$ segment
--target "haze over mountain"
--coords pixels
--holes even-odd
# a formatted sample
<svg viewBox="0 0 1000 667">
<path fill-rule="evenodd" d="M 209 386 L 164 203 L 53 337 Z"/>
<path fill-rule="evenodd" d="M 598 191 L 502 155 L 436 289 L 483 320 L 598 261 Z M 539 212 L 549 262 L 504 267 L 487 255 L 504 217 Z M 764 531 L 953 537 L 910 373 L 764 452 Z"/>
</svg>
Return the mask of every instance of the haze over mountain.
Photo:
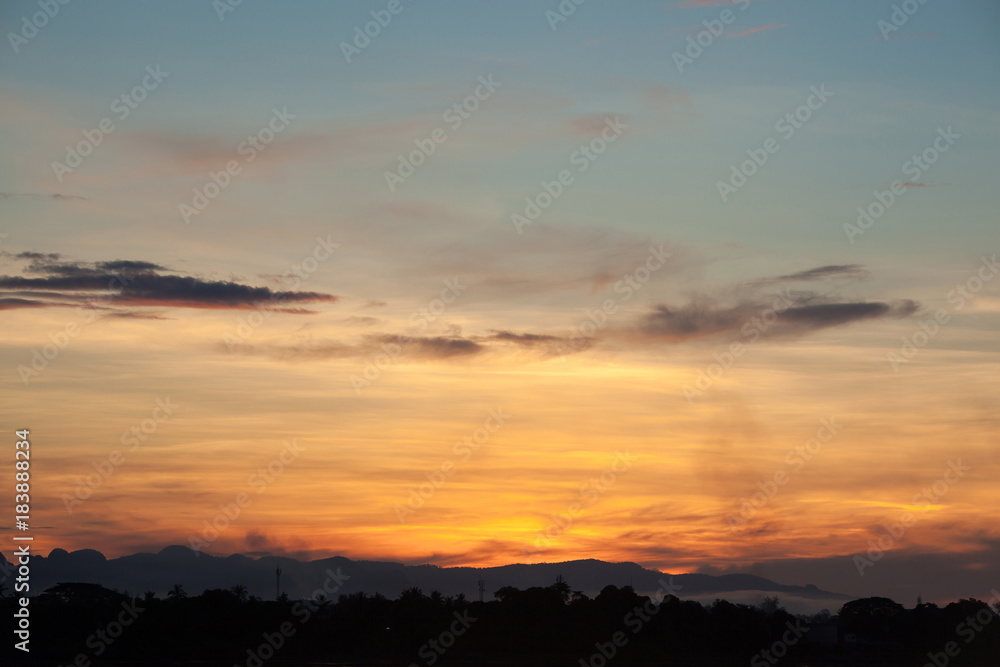
<svg viewBox="0 0 1000 667">
<path fill-rule="evenodd" d="M 556 563 L 516 564 L 482 569 L 357 560 L 340 557 L 303 561 L 286 557 L 266 556 L 256 559 L 238 553 L 225 557 L 196 552 L 184 546 L 169 546 L 156 553 L 143 553 L 108 559 L 101 552 L 89 549 L 70 552 L 55 548 L 48 557 L 34 556 L 31 561 L 33 594 L 61 582 L 95 583 L 136 595 L 151 590 L 162 596 L 175 584 L 181 583 L 189 594 L 198 594 L 205 589 L 228 588 L 238 584 L 246 586 L 249 594 L 272 600 L 275 594 L 275 568 L 282 568 L 281 591 L 293 599 L 309 597 L 328 577 L 328 571 L 344 575 L 345 582 L 337 594 L 378 593 L 394 599 L 407 588 L 418 587 L 426 593 L 436 590 L 447 596 L 463 594 L 469 599 L 478 599 L 478 579 L 485 579 L 487 601 L 499 589 L 508 585 L 520 589 L 549 586 L 560 576 L 574 589 L 595 597 L 607 585 L 632 586 L 641 594 L 651 594 L 662 587 L 661 580 L 675 584 L 677 597 L 708 601 L 720 599 L 759 601 L 766 595 L 778 595 L 787 607 L 808 610 L 827 608 L 834 610 L 852 597 L 811 586 L 784 585 L 752 574 L 665 574 L 630 562 L 612 563 L 591 559 Z"/>
</svg>

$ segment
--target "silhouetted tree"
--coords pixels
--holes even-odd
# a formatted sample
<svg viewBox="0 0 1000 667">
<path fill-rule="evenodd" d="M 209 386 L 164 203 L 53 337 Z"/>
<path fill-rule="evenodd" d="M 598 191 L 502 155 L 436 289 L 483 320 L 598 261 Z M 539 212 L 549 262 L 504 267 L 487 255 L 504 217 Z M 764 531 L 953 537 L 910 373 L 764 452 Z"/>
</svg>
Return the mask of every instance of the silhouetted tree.
<svg viewBox="0 0 1000 667">
<path fill-rule="evenodd" d="M 847 632 L 856 634 L 859 638 L 868 641 L 880 641 L 888 639 L 893 633 L 899 629 L 904 612 L 903 606 L 885 597 L 872 597 L 855 600 L 847 603 L 840 610 L 840 620 L 842 629 Z"/>
<path fill-rule="evenodd" d="M 422 602 L 427 598 L 419 587 L 411 587 L 402 591 L 399 600 L 405 603 L 418 603 Z"/>
<path fill-rule="evenodd" d="M 231 587 L 230 590 L 239 600 L 241 602 L 247 601 L 248 597 L 247 590 L 245 586 L 238 584 Z"/>
<path fill-rule="evenodd" d="M 122 593 L 89 583 L 59 583 L 32 600 L 32 654 L 38 653 L 42 664 L 71 664 L 96 630 L 121 617 L 124 602 L 139 607 L 142 612 L 100 656 L 111 664 L 147 664 L 153 656 L 166 665 L 196 660 L 207 663 L 245 664 L 247 648 L 255 648 L 285 622 L 294 621 L 295 637 L 282 645 L 280 661 L 290 664 L 427 664 L 426 647 L 456 622 L 455 611 L 479 619 L 447 647 L 449 664 L 575 664 L 618 635 L 628 638 L 624 645 L 617 643 L 615 665 L 763 664 L 752 660 L 787 636 L 789 624 L 838 624 L 841 634 L 854 633 L 863 641 L 838 647 L 833 632 L 823 644 L 807 637 L 788 647 L 781 664 L 877 664 L 885 666 L 924 664 L 927 655 L 941 655 L 948 642 L 957 642 L 962 652 L 953 664 L 994 665 L 1000 652 L 1000 622 L 994 622 L 989 604 L 971 598 L 940 607 L 922 603 L 910 611 L 886 597 L 849 601 L 833 619 L 827 610 L 810 616 L 793 617 L 771 598 L 773 604 L 753 606 L 719 599 L 709 606 L 668 595 L 658 603 L 628 587 L 605 586 L 594 599 L 573 590 L 560 581 L 546 587 L 502 587 L 491 602 L 468 601 L 462 594 L 451 599 L 435 591 L 426 597 L 419 588 L 409 587 L 395 600 L 362 592 L 340 595 L 335 603 L 325 599 L 276 602 L 245 595 L 245 588 L 210 589 L 190 599 L 178 583 L 161 603 L 151 591 L 131 601 Z M 14 648 L 0 645 L 0 664 L 16 664 Z M 0 598 L 0 615 L 14 614 L 16 600 Z"/>
<path fill-rule="evenodd" d="M 771 617 L 782 608 L 778 596 L 765 596 L 764 600 L 760 603 L 759 607 L 766 616 Z"/>
<path fill-rule="evenodd" d="M 108 605 L 116 605 L 127 596 L 94 583 L 60 583 L 45 590 L 43 595 L 71 604 Z"/>
</svg>

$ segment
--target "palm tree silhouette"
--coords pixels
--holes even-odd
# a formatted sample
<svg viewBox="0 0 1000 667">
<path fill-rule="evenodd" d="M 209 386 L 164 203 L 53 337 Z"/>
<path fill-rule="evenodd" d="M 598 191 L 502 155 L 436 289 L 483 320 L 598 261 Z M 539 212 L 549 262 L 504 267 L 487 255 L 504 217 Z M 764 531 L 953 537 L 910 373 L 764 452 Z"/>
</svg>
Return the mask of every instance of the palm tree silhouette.
<svg viewBox="0 0 1000 667">
<path fill-rule="evenodd" d="M 247 590 L 245 586 L 238 584 L 231 587 L 230 590 L 239 600 L 241 602 L 246 602 L 248 598 Z"/>
<path fill-rule="evenodd" d="M 183 590 L 183 586 L 180 584 L 174 584 L 174 585 L 167 595 L 168 599 L 178 600 L 183 599 L 187 597 L 187 593 Z"/>
</svg>

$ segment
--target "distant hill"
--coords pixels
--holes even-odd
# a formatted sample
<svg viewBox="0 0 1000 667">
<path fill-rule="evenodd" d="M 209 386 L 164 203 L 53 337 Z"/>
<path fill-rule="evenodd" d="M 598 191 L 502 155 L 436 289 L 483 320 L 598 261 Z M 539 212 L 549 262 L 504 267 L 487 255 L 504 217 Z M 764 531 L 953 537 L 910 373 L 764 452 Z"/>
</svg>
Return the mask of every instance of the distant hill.
<svg viewBox="0 0 1000 667">
<path fill-rule="evenodd" d="M 445 595 L 465 594 L 468 599 L 478 599 L 478 579 L 486 579 L 486 599 L 491 599 L 494 592 L 506 585 L 521 589 L 536 586 L 549 586 L 561 575 L 571 588 L 592 597 L 607 585 L 623 586 L 632 585 L 639 594 L 651 594 L 660 588 L 659 580 L 670 577 L 679 588 L 676 594 L 683 598 L 701 598 L 751 592 L 817 600 L 847 600 L 851 597 L 818 589 L 813 585 L 798 586 L 784 585 L 750 574 L 709 575 L 705 574 L 668 575 L 630 562 L 612 563 L 590 559 L 558 563 L 516 564 L 480 569 L 466 567 L 410 566 L 393 562 L 359 561 L 336 557 L 305 562 L 283 557 L 214 556 L 196 552 L 184 546 L 169 546 L 157 553 L 141 553 L 108 560 L 98 551 L 88 549 L 71 552 L 55 548 L 48 557 L 33 556 L 31 562 L 32 595 L 63 581 L 94 583 L 138 595 L 151 590 L 162 596 L 175 584 L 181 584 L 190 595 L 200 594 L 203 590 L 244 585 L 250 594 L 271 600 L 275 594 L 275 568 L 282 568 L 281 589 L 292 599 L 308 597 L 327 580 L 327 570 L 339 571 L 348 578 L 337 594 L 348 594 L 361 591 L 395 599 L 405 588 L 418 587 L 426 593 L 436 590 Z"/>
</svg>

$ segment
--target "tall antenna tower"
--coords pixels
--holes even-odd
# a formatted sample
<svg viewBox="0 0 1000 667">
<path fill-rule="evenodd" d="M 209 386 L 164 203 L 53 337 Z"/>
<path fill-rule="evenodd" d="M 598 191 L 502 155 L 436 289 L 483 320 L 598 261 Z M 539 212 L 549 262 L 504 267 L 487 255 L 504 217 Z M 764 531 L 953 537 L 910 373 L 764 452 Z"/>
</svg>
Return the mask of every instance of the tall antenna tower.
<svg viewBox="0 0 1000 667">
<path fill-rule="evenodd" d="M 484 603 L 484 598 L 486 587 L 486 581 L 483 577 L 480 570 L 480 577 L 478 580 L 479 601 Z"/>
<path fill-rule="evenodd" d="M 280 579 L 282 572 L 280 567 L 276 569 L 276 595 L 275 600 L 277 601 L 280 597 Z"/>
</svg>

